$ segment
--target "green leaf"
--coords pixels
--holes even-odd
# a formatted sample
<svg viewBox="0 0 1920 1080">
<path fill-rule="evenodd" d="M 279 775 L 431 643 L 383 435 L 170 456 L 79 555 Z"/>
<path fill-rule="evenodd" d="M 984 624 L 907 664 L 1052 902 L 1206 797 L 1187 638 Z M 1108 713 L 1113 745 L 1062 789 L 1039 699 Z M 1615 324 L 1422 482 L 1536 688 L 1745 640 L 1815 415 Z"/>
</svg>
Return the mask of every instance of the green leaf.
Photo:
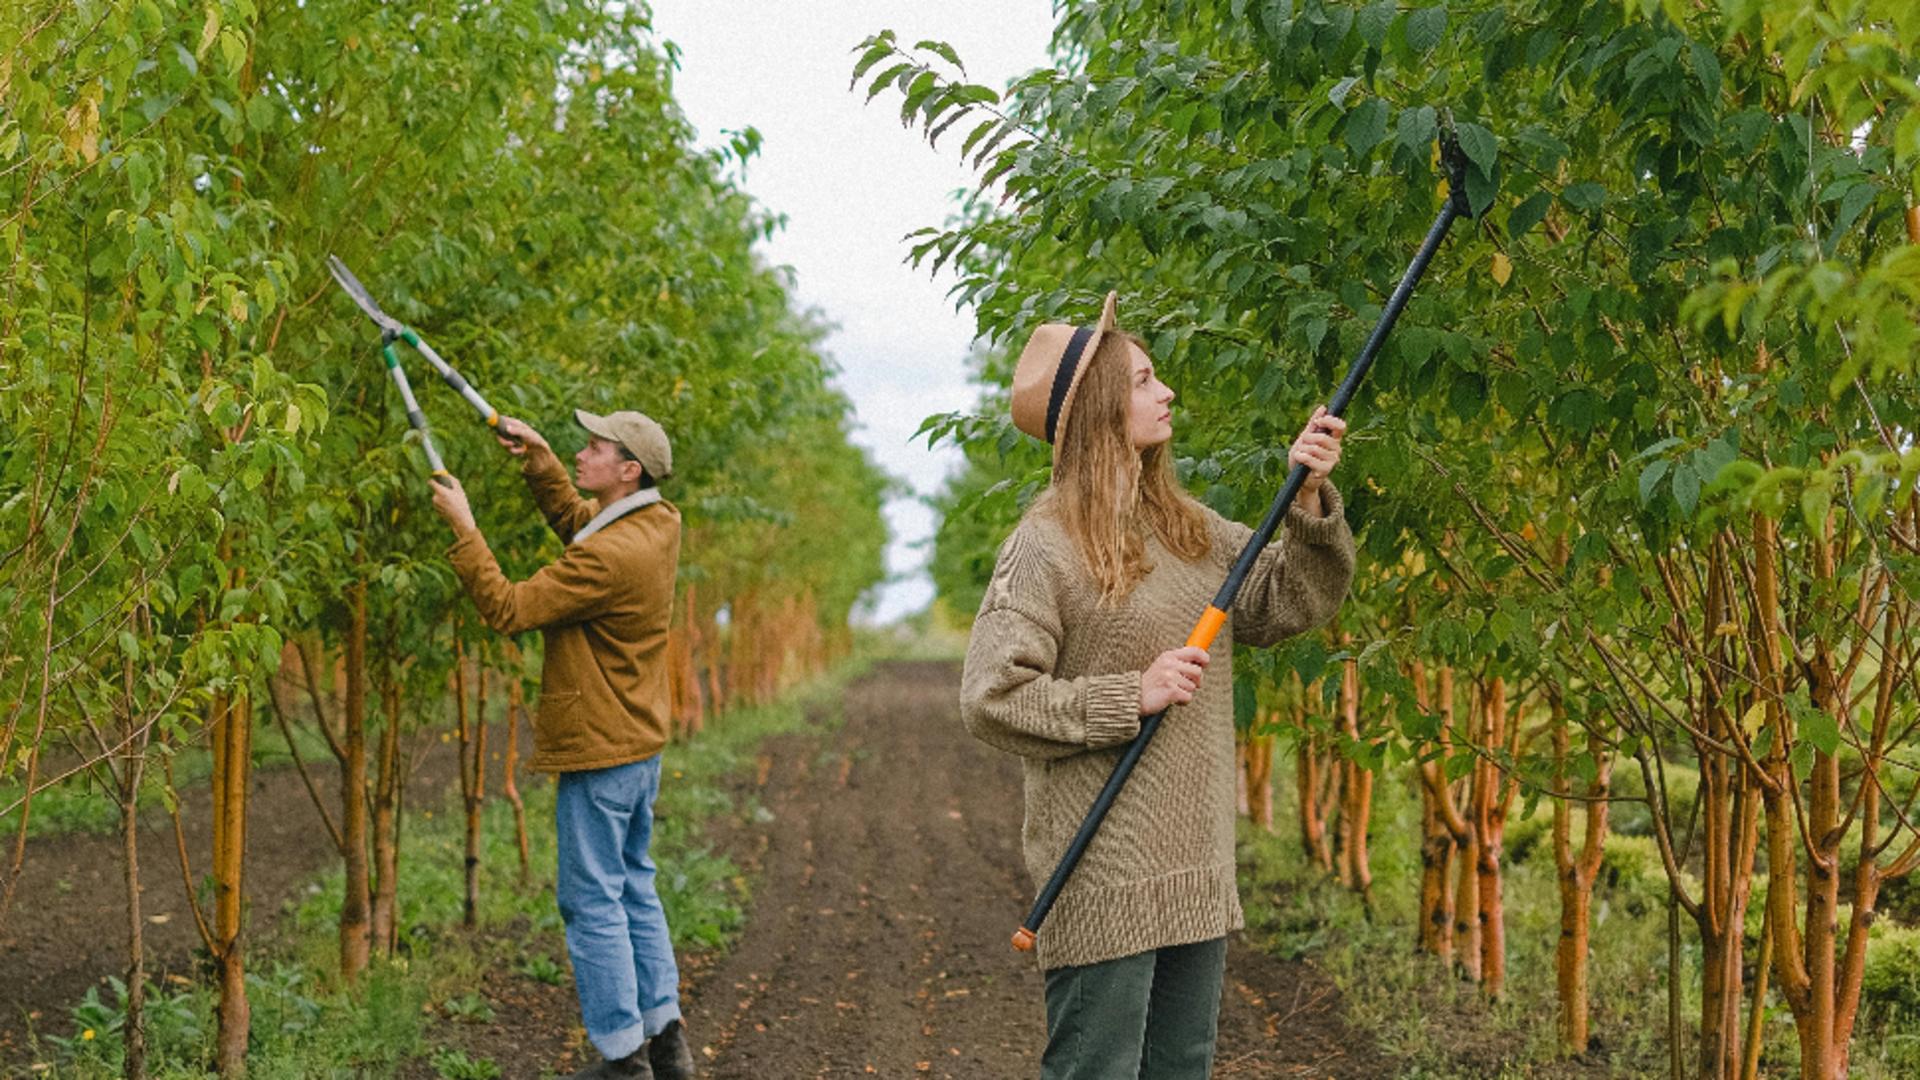
<svg viewBox="0 0 1920 1080">
<path fill-rule="evenodd" d="M 1378 0 L 1378 2 L 1360 9 L 1356 18 L 1355 28 L 1363 42 L 1371 48 L 1378 49 L 1383 46 L 1392 23 L 1398 12 L 1398 0 Z"/>
<path fill-rule="evenodd" d="M 1497 184 L 1490 174 L 1486 173 L 1477 165 L 1470 165 L 1466 171 L 1466 188 L 1469 204 L 1476 217 L 1482 215 L 1493 203 L 1497 194 Z"/>
<path fill-rule="evenodd" d="M 1447 23 L 1447 13 L 1444 5 L 1432 6 L 1407 13 L 1405 27 L 1407 45 L 1417 54 L 1431 50 L 1443 39 Z"/>
<path fill-rule="evenodd" d="M 1802 736 L 1823 754 L 1832 755 L 1840 748 L 1841 736 L 1837 723 L 1832 716 L 1823 710 L 1811 708 L 1800 714 Z"/>
<path fill-rule="evenodd" d="M 1671 462 L 1667 459 L 1656 459 L 1643 469 L 1638 482 L 1640 502 L 1642 506 L 1649 505 L 1660 481 L 1668 472 Z"/>
<path fill-rule="evenodd" d="M 1605 200 L 1607 190 L 1601 185 L 1591 181 L 1584 181 L 1568 186 L 1561 194 L 1561 198 L 1564 203 L 1576 211 L 1587 212 L 1599 207 Z"/>
<path fill-rule="evenodd" d="M 1507 221 L 1509 239 L 1518 240 L 1542 220 L 1552 205 L 1552 195 L 1545 191 L 1538 191 L 1517 205 L 1509 213 Z"/>
<path fill-rule="evenodd" d="M 1462 122 L 1457 125 L 1456 132 L 1460 147 L 1470 161 L 1491 176 L 1498 151 L 1498 143 L 1491 131 L 1477 124 Z"/>
<path fill-rule="evenodd" d="M 1477 373 L 1464 372 L 1455 377 L 1449 389 L 1448 400 L 1453 413 L 1462 421 L 1471 421 L 1480 414 L 1486 404 L 1487 388 L 1485 379 Z"/>
<path fill-rule="evenodd" d="M 1698 474 L 1684 464 L 1673 472 L 1672 491 L 1684 517 L 1691 518 L 1697 508 L 1701 485 Z"/>
<path fill-rule="evenodd" d="M 265 94 L 256 94 L 247 100 L 246 115 L 250 128 L 256 132 L 265 132 L 271 129 L 277 114 L 273 99 Z"/>
<path fill-rule="evenodd" d="M 945 59 L 964 74 L 964 65 L 956 51 L 951 45 L 945 42 L 936 40 L 922 40 L 916 44 L 915 48 L 933 52 Z"/>
<path fill-rule="evenodd" d="M 1345 126 L 1345 140 L 1356 155 L 1363 156 L 1385 138 L 1388 110 L 1385 102 L 1376 97 L 1368 97 L 1347 114 Z"/>
<path fill-rule="evenodd" d="M 1713 99 L 1719 96 L 1722 77 L 1721 67 L 1712 49 L 1697 41 L 1690 41 L 1690 63 L 1696 77 L 1700 82 L 1708 98 Z"/>
</svg>

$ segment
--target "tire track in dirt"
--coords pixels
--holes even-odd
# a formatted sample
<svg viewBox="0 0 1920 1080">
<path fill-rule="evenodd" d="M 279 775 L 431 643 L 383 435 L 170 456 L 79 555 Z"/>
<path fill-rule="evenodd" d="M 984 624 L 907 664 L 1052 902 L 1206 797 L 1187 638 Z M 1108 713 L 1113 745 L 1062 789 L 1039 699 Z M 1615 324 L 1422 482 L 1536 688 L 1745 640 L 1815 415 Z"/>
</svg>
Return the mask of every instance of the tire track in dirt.
<svg viewBox="0 0 1920 1080">
<path fill-rule="evenodd" d="M 690 1033 L 705 1046 L 703 1074 L 716 1080 L 863 1076 L 1005 1078 L 1037 1076 L 1045 1036 L 1041 977 L 1030 959 L 1006 944 L 1032 895 L 1018 849 L 1022 813 L 1019 763 L 967 737 L 957 717 L 958 666 L 952 663 L 896 662 L 881 665 L 845 691 L 844 725 L 828 739 L 782 739 L 770 745 L 761 766 L 763 803 L 771 815 L 746 931 L 727 956 L 701 975 L 686 997 Z M 1216 1075 L 1227 1077 L 1377 1077 L 1393 1070 L 1345 1025 L 1335 987 L 1315 969 L 1262 954 L 1235 940 L 1230 952 Z"/>
</svg>

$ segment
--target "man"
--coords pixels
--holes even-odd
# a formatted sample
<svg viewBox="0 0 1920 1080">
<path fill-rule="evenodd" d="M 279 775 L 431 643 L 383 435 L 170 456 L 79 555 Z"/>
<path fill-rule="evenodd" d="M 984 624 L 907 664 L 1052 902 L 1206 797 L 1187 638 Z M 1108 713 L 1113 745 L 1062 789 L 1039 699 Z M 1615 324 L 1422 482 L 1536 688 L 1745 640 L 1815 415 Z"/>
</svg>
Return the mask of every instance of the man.
<svg viewBox="0 0 1920 1080">
<path fill-rule="evenodd" d="M 547 442 L 525 422 L 503 417 L 499 442 L 524 461 L 522 473 L 541 512 L 567 546 L 561 557 L 521 583 L 507 581 L 477 527 L 462 486 L 450 477 L 435 485 L 434 504 L 457 534 L 448 555 L 487 625 L 505 635 L 540 629 L 545 652 L 531 768 L 557 773 L 558 896 L 586 1031 L 604 1059 L 574 1078 L 692 1078 L 693 1064 L 679 1009 L 677 971 L 648 848 L 670 709 L 665 654 L 680 537 L 680 512 L 661 498 L 656 482 L 671 475 L 670 443 L 658 423 L 635 411 L 599 416 L 577 409 L 574 416 L 591 438 L 576 456 L 573 484 Z M 574 483 L 595 498 L 581 498 Z"/>
</svg>

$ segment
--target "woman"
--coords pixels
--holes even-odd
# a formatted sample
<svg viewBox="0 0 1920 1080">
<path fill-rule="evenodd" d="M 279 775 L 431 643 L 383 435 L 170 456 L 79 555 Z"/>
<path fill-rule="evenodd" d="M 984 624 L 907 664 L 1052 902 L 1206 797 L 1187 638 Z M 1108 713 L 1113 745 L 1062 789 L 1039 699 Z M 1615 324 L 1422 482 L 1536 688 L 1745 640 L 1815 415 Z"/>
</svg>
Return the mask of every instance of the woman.
<svg viewBox="0 0 1920 1080">
<path fill-rule="evenodd" d="M 1344 422 L 1318 409 L 1290 453 L 1310 473 L 1286 521 L 1284 540 L 1261 555 L 1210 650 L 1166 647 L 1184 639 L 1252 531 L 1212 512 L 1181 490 L 1171 468 L 1171 391 L 1158 378 L 1140 340 L 1114 330 L 1116 294 L 1110 294 L 1095 327 L 1050 324 L 1036 329 L 1018 361 L 1011 402 L 1015 426 L 1054 445 L 1052 481 L 1003 546 L 970 640 L 962 687 L 962 717 L 973 736 L 1025 759 L 1024 859 L 1036 883 L 1046 880 L 1143 717 L 1175 705 L 1038 934 L 1038 957 L 1045 973 L 1048 1043 L 1042 1065 L 1045 1080 L 1206 1077 L 1211 1067 L 1228 932 L 1243 926 L 1234 863 L 1235 769 L 1231 656 L 1233 641 L 1265 647 L 1327 621 L 1346 595 L 1354 564 L 1353 541 L 1328 475 L 1339 459 Z"/>
</svg>

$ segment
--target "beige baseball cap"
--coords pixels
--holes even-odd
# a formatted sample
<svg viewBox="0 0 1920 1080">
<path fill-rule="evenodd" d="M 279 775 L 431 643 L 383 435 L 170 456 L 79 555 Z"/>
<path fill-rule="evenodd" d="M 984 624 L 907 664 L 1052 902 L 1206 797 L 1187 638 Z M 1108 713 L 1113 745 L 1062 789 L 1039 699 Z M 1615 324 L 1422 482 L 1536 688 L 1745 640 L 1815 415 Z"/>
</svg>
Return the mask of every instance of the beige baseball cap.
<svg viewBox="0 0 1920 1080">
<path fill-rule="evenodd" d="M 588 432 L 624 447 L 656 481 L 668 479 L 672 472 L 671 448 L 666 433 L 656 421 L 637 411 L 619 411 L 603 416 L 580 409 L 575 409 L 576 421 Z"/>
</svg>

